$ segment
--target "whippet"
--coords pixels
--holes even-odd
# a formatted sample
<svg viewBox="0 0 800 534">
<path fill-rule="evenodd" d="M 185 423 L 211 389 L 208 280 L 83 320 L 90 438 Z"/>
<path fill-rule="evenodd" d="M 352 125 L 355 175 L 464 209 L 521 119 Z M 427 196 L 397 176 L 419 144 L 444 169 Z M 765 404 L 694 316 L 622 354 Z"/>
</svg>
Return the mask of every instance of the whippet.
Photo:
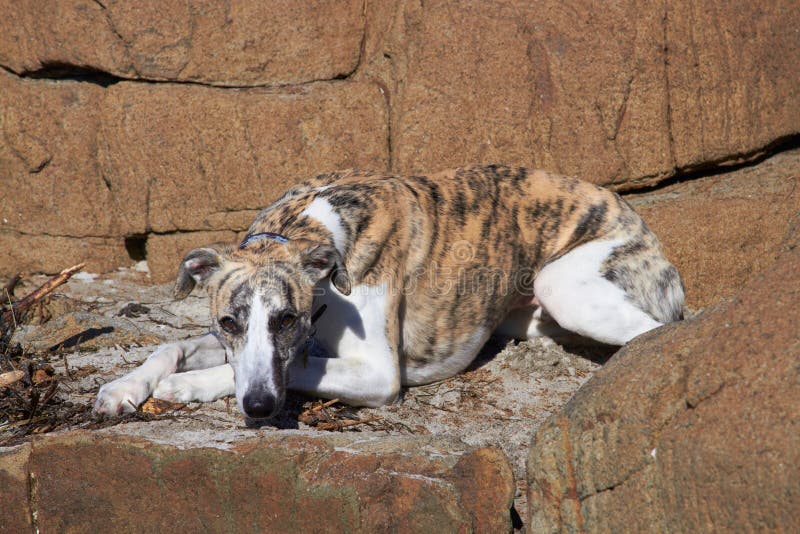
<svg viewBox="0 0 800 534">
<path fill-rule="evenodd" d="M 684 291 L 678 271 L 667 259 L 655 235 L 619 195 L 589 183 L 544 172 L 495 165 L 451 170 L 428 176 L 399 177 L 358 171 L 326 173 L 294 187 L 259 214 L 239 245 L 214 245 L 189 251 L 180 266 L 174 295 L 184 299 L 197 284 L 210 291 L 211 333 L 206 336 L 161 346 L 135 371 L 100 388 L 94 410 L 102 414 L 130 412 L 150 396 L 178 402 L 209 401 L 235 393 L 240 411 L 249 418 L 269 418 L 281 409 L 287 388 L 356 405 L 375 407 L 394 401 L 402 385 L 420 385 L 450 377 L 467 367 L 493 332 L 523 339 L 547 334 L 558 328 L 608 344 L 621 345 L 644 332 L 682 318 Z M 331 357 L 309 356 L 305 349 L 311 336 Z M 328 308 L 315 326 L 310 317 L 323 306 Z"/>
</svg>

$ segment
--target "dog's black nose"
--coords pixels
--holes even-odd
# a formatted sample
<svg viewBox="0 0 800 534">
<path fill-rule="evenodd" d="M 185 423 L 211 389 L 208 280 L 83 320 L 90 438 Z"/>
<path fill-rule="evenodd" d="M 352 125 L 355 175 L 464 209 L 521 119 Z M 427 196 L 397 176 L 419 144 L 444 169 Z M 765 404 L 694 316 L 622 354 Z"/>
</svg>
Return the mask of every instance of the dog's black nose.
<svg viewBox="0 0 800 534">
<path fill-rule="evenodd" d="M 273 413 L 276 406 L 276 399 L 271 395 L 259 392 L 257 393 L 246 393 L 242 400 L 242 406 L 246 416 L 256 419 L 269 418 Z"/>
</svg>

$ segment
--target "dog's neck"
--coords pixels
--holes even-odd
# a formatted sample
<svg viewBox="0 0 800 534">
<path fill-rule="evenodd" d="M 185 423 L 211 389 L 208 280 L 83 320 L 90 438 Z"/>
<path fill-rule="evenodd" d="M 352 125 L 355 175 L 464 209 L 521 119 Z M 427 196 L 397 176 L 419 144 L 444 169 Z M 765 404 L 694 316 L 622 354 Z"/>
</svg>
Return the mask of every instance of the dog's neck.
<svg viewBox="0 0 800 534">
<path fill-rule="evenodd" d="M 283 244 L 287 243 L 289 239 L 283 235 L 271 232 L 261 232 L 259 233 L 248 233 L 238 246 L 239 249 L 244 249 L 252 243 L 264 239 L 268 239 Z"/>
<path fill-rule="evenodd" d="M 306 209 L 301 209 L 295 213 L 273 214 L 257 219 L 248 231 L 247 235 L 243 241 L 241 247 L 249 240 L 268 239 L 272 241 L 284 243 L 293 240 L 305 239 L 317 243 L 333 246 L 345 257 L 349 248 L 349 243 L 345 237 L 344 224 L 340 219 L 332 222 Z"/>
</svg>

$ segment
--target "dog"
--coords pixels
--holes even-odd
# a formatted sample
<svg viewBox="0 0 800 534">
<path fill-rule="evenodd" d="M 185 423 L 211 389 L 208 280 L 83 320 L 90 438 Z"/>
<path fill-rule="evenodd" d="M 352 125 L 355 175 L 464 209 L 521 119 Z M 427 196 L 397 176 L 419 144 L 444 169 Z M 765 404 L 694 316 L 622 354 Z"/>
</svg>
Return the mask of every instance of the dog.
<svg viewBox="0 0 800 534">
<path fill-rule="evenodd" d="M 428 176 L 401 177 L 354 170 L 324 174 L 293 187 L 256 217 L 242 243 L 204 247 L 190 251 L 180 263 L 174 297 L 183 299 L 198 285 L 210 293 L 211 332 L 201 337 L 161 346 L 131 373 L 101 387 L 93 410 L 102 415 L 133 411 L 150 396 L 175 402 L 210 401 L 235 393 L 239 410 L 249 419 L 271 418 L 282 408 L 287 388 L 324 398 L 337 398 L 352 405 L 374 407 L 395 401 L 402 386 L 421 385 L 450 377 L 466 369 L 493 332 L 520 339 L 568 331 L 605 344 L 622 345 L 644 332 L 683 318 L 684 288 L 678 271 L 665 257 L 661 244 L 645 223 L 618 194 L 590 183 L 537 170 L 494 165 L 455 169 Z M 309 355 L 307 347 L 312 340 L 332 357 Z M 325 309 L 316 325 L 311 318 Z"/>
</svg>

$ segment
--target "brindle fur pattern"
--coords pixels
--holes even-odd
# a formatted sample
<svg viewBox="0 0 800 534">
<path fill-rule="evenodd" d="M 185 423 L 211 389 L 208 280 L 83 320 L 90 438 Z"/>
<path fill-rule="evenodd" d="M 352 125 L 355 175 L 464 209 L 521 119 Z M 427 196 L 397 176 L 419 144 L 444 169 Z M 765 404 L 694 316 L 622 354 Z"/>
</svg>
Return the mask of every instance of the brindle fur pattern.
<svg viewBox="0 0 800 534">
<path fill-rule="evenodd" d="M 481 326 L 491 333 L 515 304 L 532 296 L 532 281 L 543 266 L 584 243 L 598 239 L 626 241 L 605 261 L 603 276 L 621 288 L 636 305 L 662 323 L 681 319 L 681 299 L 670 298 L 681 284 L 677 271 L 665 258 L 657 238 L 621 196 L 585 181 L 522 168 L 493 165 L 450 170 L 429 176 L 398 177 L 353 170 L 320 175 L 290 189 L 256 218 L 247 233 L 276 232 L 288 237 L 291 242 L 333 244 L 333 235 L 317 220 L 300 214 L 316 198 L 326 199 L 340 215 L 345 231 L 343 260 L 353 284 L 386 285 L 399 296 L 395 313 L 404 365 L 414 366 L 445 359 Z M 217 307 L 233 300 L 236 291 L 247 294 L 236 302 L 247 303 L 250 290 L 240 285 L 260 267 L 270 263 L 274 281 L 268 282 L 298 310 L 310 310 L 310 291 L 300 286 L 289 273 L 297 247 L 263 239 L 244 250 L 228 249 L 231 266 L 211 284 L 212 300 Z M 229 276 L 233 269 L 242 269 L 250 275 Z M 458 244 L 466 250 L 453 249 Z"/>
</svg>

